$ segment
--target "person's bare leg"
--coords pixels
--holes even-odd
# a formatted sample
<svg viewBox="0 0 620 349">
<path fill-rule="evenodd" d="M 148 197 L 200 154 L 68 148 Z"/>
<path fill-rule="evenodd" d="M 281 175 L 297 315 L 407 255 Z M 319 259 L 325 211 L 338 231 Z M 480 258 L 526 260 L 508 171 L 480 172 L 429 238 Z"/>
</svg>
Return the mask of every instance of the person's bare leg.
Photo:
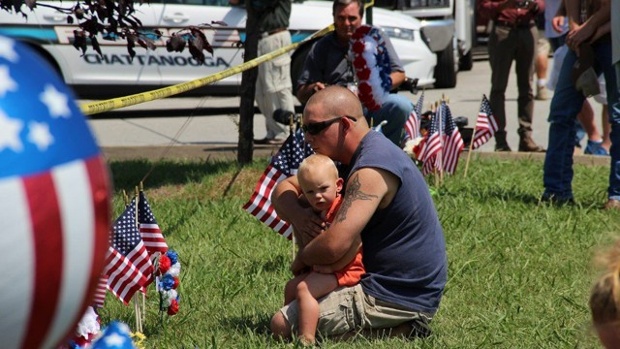
<svg viewBox="0 0 620 349">
<path fill-rule="evenodd" d="M 536 42 L 537 48 L 537 53 L 535 58 L 536 88 L 536 93 L 535 100 L 546 100 L 549 98 L 548 93 L 546 86 L 547 82 L 548 62 L 549 50 L 550 48 L 548 40 L 544 36 L 544 30 L 539 29 L 538 33 L 539 37 Z"/>
<path fill-rule="evenodd" d="M 286 285 L 285 284 L 284 301 L 284 305 L 286 305 L 296 299 L 297 288 L 298 284 L 302 281 L 307 277 L 308 273 L 304 273 L 304 274 L 299 275 L 288 281 Z"/>
<path fill-rule="evenodd" d="M 545 86 L 546 84 L 547 73 L 548 67 L 548 58 L 547 54 L 539 54 L 536 56 L 535 63 L 535 67 L 537 79 L 537 86 Z"/>
<path fill-rule="evenodd" d="M 577 116 L 578 119 L 581 123 L 587 135 L 589 141 L 599 142 L 602 140 L 601 135 L 598 130 L 595 120 L 594 113 L 593 109 L 588 100 L 584 100 L 584 102 L 581 111 Z"/>
<path fill-rule="evenodd" d="M 604 103 L 602 106 L 602 111 L 601 115 L 602 119 L 602 141 L 603 139 L 602 147 L 609 152 L 609 150 L 611 146 L 611 140 L 610 138 L 611 126 L 609 122 L 608 106 Z"/>
<path fill-rule="evenodd" d="M 314 344 L 316 332 L 318 324 L 319 314 L 319 305 L 317 299 L 329 293 L 338 287 L 338 282 L 334 274 L 322 274 L 312 272 L 301 282 L 297 285 L 297 297 L 299 309 L 299 336 L 303 344 Z"/>
</svg>

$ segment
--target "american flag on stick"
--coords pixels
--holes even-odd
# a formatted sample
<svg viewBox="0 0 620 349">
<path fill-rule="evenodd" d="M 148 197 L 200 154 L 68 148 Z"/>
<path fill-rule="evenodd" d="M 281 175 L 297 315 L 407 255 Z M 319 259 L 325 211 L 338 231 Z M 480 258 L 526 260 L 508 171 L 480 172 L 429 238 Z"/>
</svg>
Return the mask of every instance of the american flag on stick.
<svg viewBox="0 0 620 349">
<path fill-rule="evenodd" d="M 464 147 L 464 143 L 458 129 L 455 124 L 448 106 L 444 101 L 439 106 L 436 112 L 432 117 L 427 140 L 424 148 L 421 153 L 421 160 L 423 164 L 422 173 L 425 175 L 429 174 L 435 170 L 444 171 L 450 174 L 454 173 L 457 165 L 460 154 Z"/>
<path fill-rule="evenodd" d="M 106 267 L 103 273 L 108 276 L 108 289 L 118 298 L 126 304 L 128 304 L 135 292 L 146 286 L 152 281 L 153 267 L 137 227 L 135 216 L 135 206 L 136 202 L 134 198 L 115 222 L 110 237 L 110 245 L 106 259 Z"/>
<path fill-rule="evenodd" d="M 295 132 L 291 133 L 278 152 L 273 158 L 260 178 L 250 199 L 242 208 L 286 238 L 291 239 L 293 230 L 290 224 L 278 217 L 272 205 L 270 198 L 276 184 L 288 177 L 296 174 L 299 164 L 308 156 L 314 153 L 312 149 L 305 141 L 300 127 Z"/>
<path fill-rule="evenodd" d="M 139 231 L 143 242 L 146 249 L 149 254 L 152 254 L 156 252 L 165 253 L 168 249 L 167 244 L 156 220 L 149 204 L 143 191 L 139 191 L 138 213 Z"/>
<path fill-rule="evenodd" d="M 441 115 L 443 119 L 444 134 L 443 157 L 443 168 L 446 173 L 453 174 L 456 169 L 460 155 L 464 148 L 464 143 L 461 135 L 453 119 L 450 109 L 446 103 L 442 102 L 440 106 L 442 110 Z"/>
<path fill-rule="evenodd" d="M 490 104 L 485 94 L 483 97 L 477 119 L 475 127 L 475 131 L 472 140 L 472 149 L 477 149 L 488 141 L 495 133 L 498 129 L 497 123 L 491 109 Z"/>
<path fill-rule="evenodd" d="M 417 138 L 420 134 L 420 120 L 422 112 L 424 100 L 424 91 L 423 91 L 412 111 L 411 112 L 409 117 L 405 124 L 406 139 L 413 139 Z"/>
<path fill-rule="evenodd" d="M 437 112 L 431 116 L 431 120 L 424 147 L 421 151 L 420 161 L 422 162 L 422 171 L 423 175 L 427 175 L 431 173 L 435 170 L 441 170 L 441 158 L 437 156 L 442 151 L 441 128 L 441 121 L 440 110 L 437 110 Z"/>
</svg>

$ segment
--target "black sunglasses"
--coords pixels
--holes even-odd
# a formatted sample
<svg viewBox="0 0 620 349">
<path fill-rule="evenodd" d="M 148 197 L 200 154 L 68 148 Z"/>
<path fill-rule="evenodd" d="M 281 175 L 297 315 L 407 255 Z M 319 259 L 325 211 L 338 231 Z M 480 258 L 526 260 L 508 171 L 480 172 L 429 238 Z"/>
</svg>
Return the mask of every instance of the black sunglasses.
<svg viewBox="0 0 620 349">
<path fill-rule="evenodd" d="M 317 135 L 331 125 L 337 122 L 344 117 L 345 117 L 353 121 L 357 121 L 356 119 L 350 116 L 340 116 L 338 117 L 324 121 L 305 124 L 301 126 L 303 132 L 312 135 Z"/>
</svg>

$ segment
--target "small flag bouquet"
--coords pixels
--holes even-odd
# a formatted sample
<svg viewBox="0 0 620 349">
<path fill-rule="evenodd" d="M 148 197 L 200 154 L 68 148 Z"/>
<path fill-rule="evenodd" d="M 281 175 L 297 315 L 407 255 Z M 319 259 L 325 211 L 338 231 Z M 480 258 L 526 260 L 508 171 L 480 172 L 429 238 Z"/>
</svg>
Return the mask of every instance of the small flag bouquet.
<svg viewBox="0 0 620 349">
<path fill-rule="evenodd" d="M 170 249 L 168 251 L 160 256 L 157 261 L 156 276 L 156 288 L 160 295 L 160 311 L 166 311 L 168 315 L 176 315 L 179 309 L 179 303 L 180 297 L 177 290 L 179 285 L 179 278 L 181 266 L 176 252 Z"/>
</svg>

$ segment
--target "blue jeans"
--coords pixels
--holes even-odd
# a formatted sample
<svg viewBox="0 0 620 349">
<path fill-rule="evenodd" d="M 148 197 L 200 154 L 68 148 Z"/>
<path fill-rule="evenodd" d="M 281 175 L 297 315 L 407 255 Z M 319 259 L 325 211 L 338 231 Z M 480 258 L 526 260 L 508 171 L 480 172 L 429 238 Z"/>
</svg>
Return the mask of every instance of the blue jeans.
<svg viewBox="0 0 620 349">
<path fill-rule="evenodd" d="M 577 57 L 574 51 L 569 51 L 563 63 L 550 108 L 550 112 L 548 120 L 550 122 L 548 143 L 548 147 L 545 158 L 543 180 L 545 191 L 543 195 L 549 197 L 551 196 L 558 200 L 567 200 L 573 198 L 572 184 L 573 174 L 573 153 L 575 144 L 576 128 L 576 116 L 580 112 L 585 98 L 581 92 L 577 91 L 571 78 L 572 69 Z M 616 104 L 620 95 L 616 81 L 615 71 L 611 64 L 611 41 L 603 39 L 592 46 L 595 53 L 594 69 L 599 74 L 604 74 L 607 84 L 607 99 L 610 106 Z M 610 109 L 611 134 L 612 148 L 610 152 L 612 162 L 609 187 L 609 198 L 620 199 L 620 110 L 614 107 Z"/>
<path fill-rule="evenodd" d="M 612 144 L 610 150 L 611 159 L 609 180 L 608 197 L 609 199 L 620 200 L 620 60 L 614 64 L 615 72 L 615 78 L 613 90 L 614 95 L 610 99 L 610 88 L 607 87 L 610 124 L 611 124 L 611 132 L 610 136 Z"/>
<path fill-rule="evenodd" d="M 410 100 L 403 96 L 396 94 L 389 94 L 386 98 L 379 110 L 373 111 L 367 111 L 365 116 L 369 123 L 373 125 L 373 127 L 379 125 L 384 119 L 388 123 L 382 126 L 382 133 L 395 144 L 400 147 L 404 130 L 404 126 L 408 118 L 414 107 Z"/>
</svg>

